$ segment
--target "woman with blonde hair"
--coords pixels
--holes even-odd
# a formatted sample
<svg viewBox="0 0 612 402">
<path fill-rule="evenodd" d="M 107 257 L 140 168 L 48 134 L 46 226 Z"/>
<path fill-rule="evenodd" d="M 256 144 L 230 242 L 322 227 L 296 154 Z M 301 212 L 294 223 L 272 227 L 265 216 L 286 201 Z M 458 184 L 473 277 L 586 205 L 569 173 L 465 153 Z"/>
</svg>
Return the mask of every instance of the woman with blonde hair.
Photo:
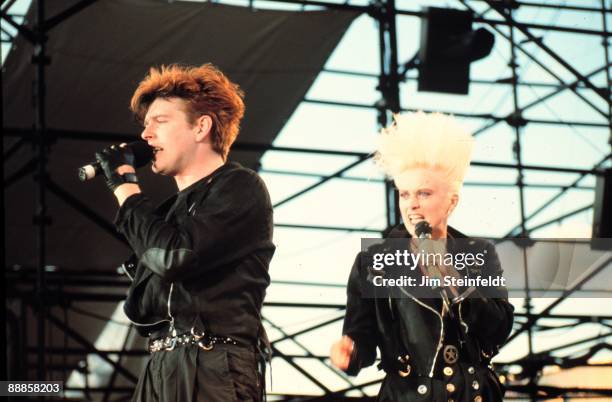
<svg viewBox="0 0 612 402">
<path fill-rule="evenodd" d="M 399 203 L 403 224 L 394 228 L 383 242 L 359 253 L 351 270 L 347 290 L 348 299 L 342 338 L 332 345 L 330 358 L 333 364 L 351 375 L 374 363 L 379 347 L 381 359 L 379 366 L 387 373 L 379 394 L 379 401 L 449 401 L 491 402 L 502 401 L 503 389 L 489 362 L 509 336 L 513 321 L 513 306 L 507 302 L 507 292 L 504 286 L 489 286 L 470 285 L 466 278 L 474 280 L 476 276 L 501 278 L 502 270 L 493 245 L 485 240 L 468 238 L 448 225 L 448 219 L 458 204 L 460 190 L 469 164 L 473 142 L 472 136 L 453 117 L 436 113 L 428 114 L 420 112 L 395 116 L 394 123 L 381 131 L 375 162 L 394 182 L 399 192 Z M 415 282 L 397 286 L 385 293 L 380 291 L 380 277 L 388 276 L 390 270 L 373 269 L 372 261 L 366 257 L 392 251 L 399 240 L 415 256 L 417 251 L 416 238 L 431 238 L 435 244 L 432 249 L 451 259 L 441 263 L 430 265 L 418 261 L 410 272 Z M 470 254 L 482 256 L 482 263 L 463 268 L 456 257 Z M 432 286 L 417 286 L 425 278 L 445 279 Z"/>
</svg>

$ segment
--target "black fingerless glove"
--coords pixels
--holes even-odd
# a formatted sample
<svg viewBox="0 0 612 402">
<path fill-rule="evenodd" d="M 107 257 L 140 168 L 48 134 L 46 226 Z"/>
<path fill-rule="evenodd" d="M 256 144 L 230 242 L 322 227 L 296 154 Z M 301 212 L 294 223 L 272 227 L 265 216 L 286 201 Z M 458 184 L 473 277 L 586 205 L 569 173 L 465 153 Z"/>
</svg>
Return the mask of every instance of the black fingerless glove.
<svg viewBox="0 0 612 402">
<path fill-rule="evenodd" d="M 125 183 L 138 183 L 137 176 L 133 173 L 128 173 L 121 175 L 117 172 L 117 168 L 124 165 L 134 166 L 134 155 L 132 151 L 129 147 L 121 147 L 114 145 L 99 152 L 96 152 L 95 157 L 104 173 L 106 183 L 109 189 L 114 192 L 116 188 Z"/>
</svg>

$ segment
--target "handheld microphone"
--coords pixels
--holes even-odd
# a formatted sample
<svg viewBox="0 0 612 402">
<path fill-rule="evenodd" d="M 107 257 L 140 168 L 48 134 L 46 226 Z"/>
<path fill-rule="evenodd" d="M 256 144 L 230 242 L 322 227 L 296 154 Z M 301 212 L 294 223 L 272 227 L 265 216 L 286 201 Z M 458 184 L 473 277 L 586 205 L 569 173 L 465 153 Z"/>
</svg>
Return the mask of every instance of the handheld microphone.
<svg viewBox="0 0 612 402">
<path fill-rule="evenodd" d="M 454 318 L 454 314 L 450 307 L 452 304 L 448 292 L 456 293 L 456 289 L 450 286 L 449 287 L 441 285 L 439 286 L 432 286 L 432 289 L 437 289 L 440 293 L 442 301 L 446 306 L 448 312 L 451 318 Z M 420 240 L 432 240 L 432 226 L 426 221 L 420 221 L 415 227 L 415 233 Z M 443 277 L 440 267 L 434 266 L 427 266 L 428 276 L 435 278 L 441 281 Z M 424 241 L 425 245 L 425 248 L 429 249 L 429 253 L 434 245 Z M 448 269 L 456 272 L 453 267 L 449 267 Z M 449 275 L 445 268 L 446 274 L 444 275 Z"/>
<path fill-rule="evenodd" d="M 432 228 L 428 222 L 424 220 L 418 223 L 415 227 L 415 233 L 419 239 L 431 239 L 432 233 Z"/>
<path fill-rule="evenodd" d="M 134 167 L 137 168 L 143 167 L 151 161 L 153 157 L 153 150 L 145 141 L 136 141 L 126 145 L 125 148 L 129 147 L 134 155 Z M 96 161 L 89 164 L 78 169 L 78 176 L 81 181 L 85 181 L 90 180 L 102 173 L 101 165 Z"/>
</svg>

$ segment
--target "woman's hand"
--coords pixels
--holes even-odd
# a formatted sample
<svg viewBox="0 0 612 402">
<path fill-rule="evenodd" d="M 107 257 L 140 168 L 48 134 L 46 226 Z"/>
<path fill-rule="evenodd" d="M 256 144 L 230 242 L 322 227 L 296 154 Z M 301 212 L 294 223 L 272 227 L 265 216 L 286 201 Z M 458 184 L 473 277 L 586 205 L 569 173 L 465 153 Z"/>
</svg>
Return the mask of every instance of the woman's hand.
<svg viewBox="0 0 612 402">
<path fill-rule="evenodd" d="M 342 370 L 346 370 L 349 365 L 351 355 L 354 347 L 354 342 L 349 336 L 345 335 L 342 338 L 333 344 L 330 353 L 330 358 L 332 363 L 337 367 Z"/>
</svg>

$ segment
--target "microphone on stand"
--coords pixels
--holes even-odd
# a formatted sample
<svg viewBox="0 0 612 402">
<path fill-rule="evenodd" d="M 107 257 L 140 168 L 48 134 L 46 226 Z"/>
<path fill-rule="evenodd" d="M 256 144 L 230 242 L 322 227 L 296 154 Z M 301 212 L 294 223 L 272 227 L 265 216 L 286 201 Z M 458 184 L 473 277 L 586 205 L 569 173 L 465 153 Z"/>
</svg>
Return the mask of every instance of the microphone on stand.
<svg viewBox="0 0 612 402">
<path fill-rule="evenodd" d="M 134 167 L 139 168 L 144 166 L 150 162 L 153 158 L 153 149 L 144 141 L 136 141 L 125 145 L 126 148 L 130 148 L 134 155 Z M 78 169 L 78 176 L 81 181 L 85 181 L 90 180 L 102 173 L 101 165 L 96 161 L 95 161 Z"/>
</svg>

